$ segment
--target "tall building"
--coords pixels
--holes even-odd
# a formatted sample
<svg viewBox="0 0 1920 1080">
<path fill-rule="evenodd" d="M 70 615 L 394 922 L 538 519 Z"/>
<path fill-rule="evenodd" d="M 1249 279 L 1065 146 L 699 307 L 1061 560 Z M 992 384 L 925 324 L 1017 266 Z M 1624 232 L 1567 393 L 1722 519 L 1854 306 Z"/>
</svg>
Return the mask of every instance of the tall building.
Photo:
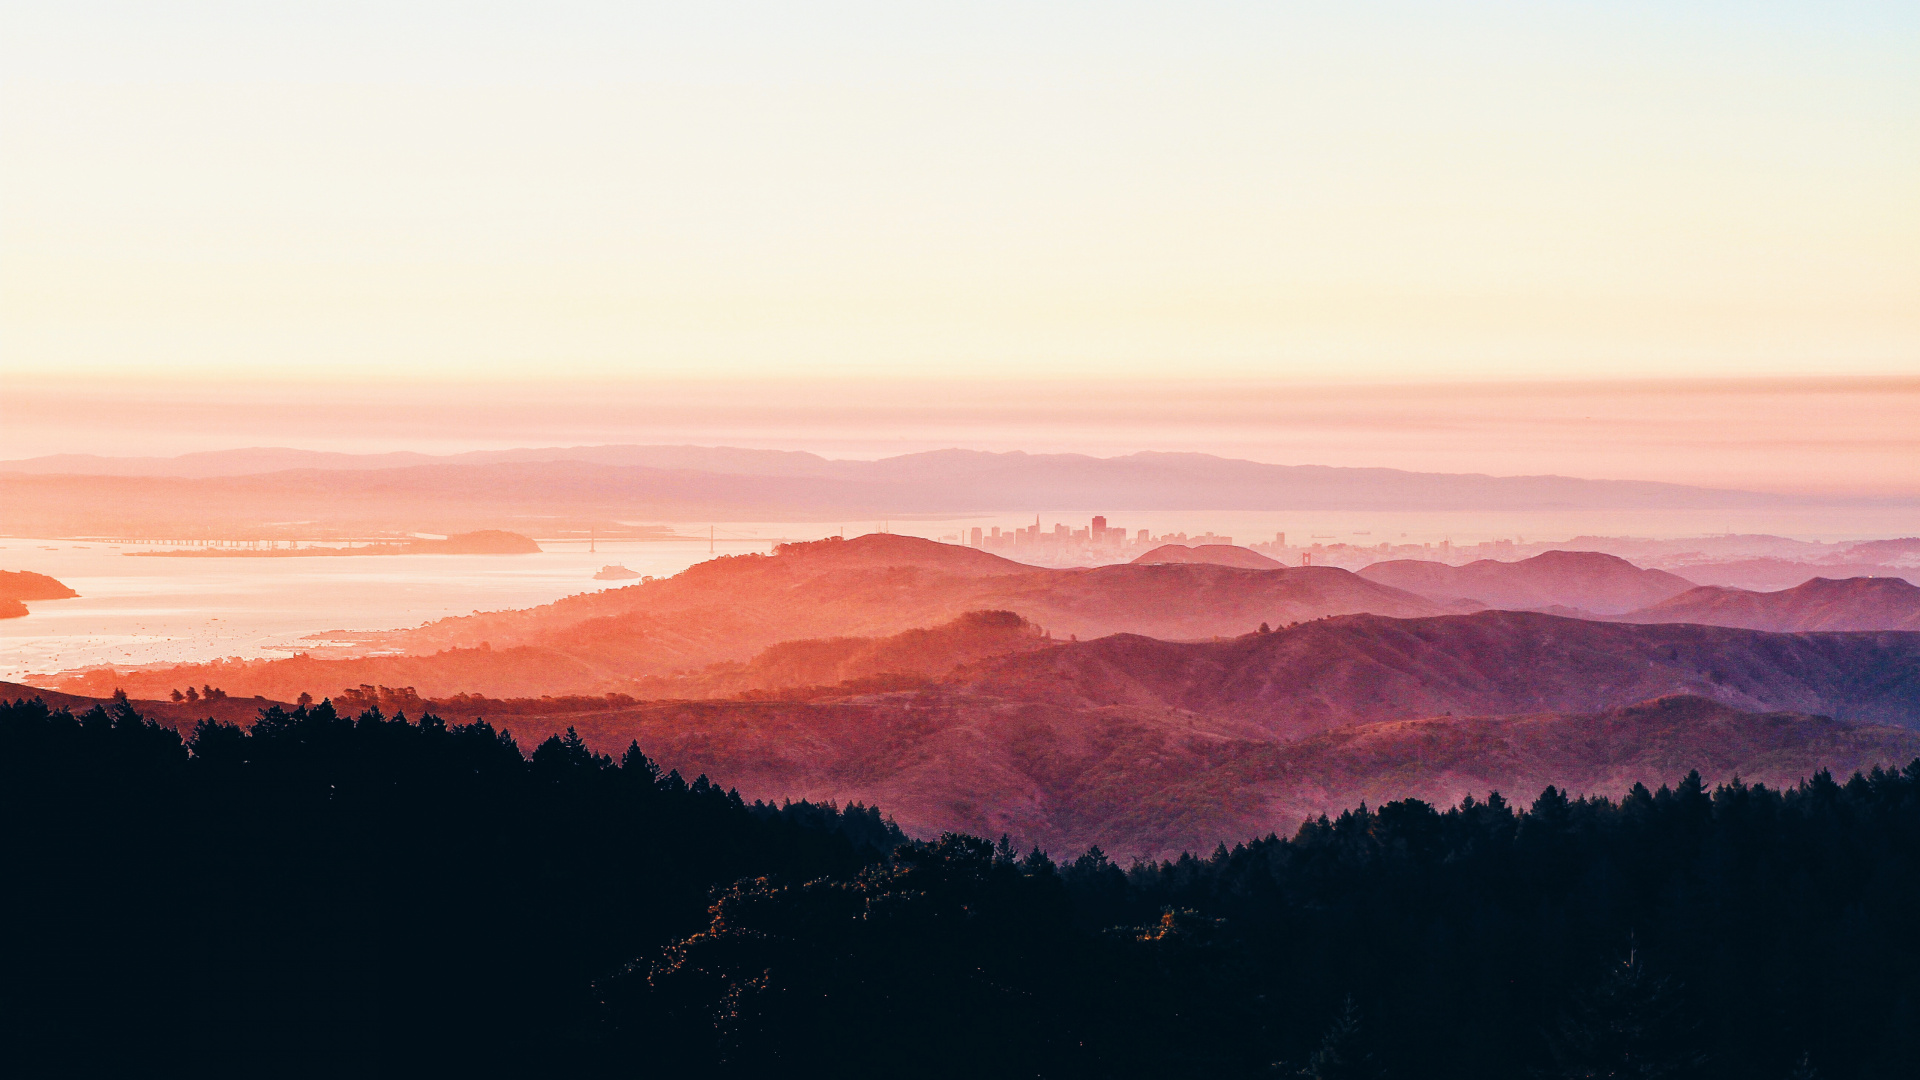
<svg viewBox="0 0 1920 1080">
<path fill-rule="evenodd" d="M 1276 532 L 1275 546 L 1283 548 L 1286 546 L 1286 534 L 1283 532 Z"/>
<path fill-rule="evenodd" d="M 1107 528 L 1107 519 L 1103 516 L 1093 516 L 1091 523 L 1090 536 L 1091 540 L 1097 543 L 1104 539 Z"/>
<path fill-rule="evenodd" d="M 982 547 L 983 535 L 983 529 L 980 527 L 972 527 L 970 534 L 970 546 L 977 548 Z"/>
</svg>

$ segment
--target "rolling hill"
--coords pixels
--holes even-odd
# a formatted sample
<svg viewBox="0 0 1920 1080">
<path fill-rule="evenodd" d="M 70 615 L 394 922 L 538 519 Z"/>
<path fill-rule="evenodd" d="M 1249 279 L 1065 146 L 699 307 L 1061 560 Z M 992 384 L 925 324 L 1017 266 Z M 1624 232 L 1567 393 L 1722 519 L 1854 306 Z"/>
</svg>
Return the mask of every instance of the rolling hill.
<svg viewBox="0 0 1920 1080">
<path fill-rule="evenodd" d="M 1130 561 L 1135 565 L 1156 565 L 1174 563 L 1203 563 L 1251 569 L 1281 569 L 1284 564 L 1246 548 L 1235 545 L 1215 544 L 1190 546 L 1177 544 L 1168 544 L 1155 548 Z"/>
<path fill-rule="evenodd" d="M 1805 712 L 1920 729 L 1920 633 L 1781 634 L 1685 624 L 1621 624 L 1522 612 L 1488 611 L 1467 615 L 1404 620 L 1356 614 L 1216 643 L 1173 643 L 1125 634 L 991 662 L 953 675 L 973 693 L 1074 708 L 1133 707 L 1175 710 L 1241 724 L 1267 737 L 1293 739 L 1352 724 L 1449 714 L 1588 713 L 1674 693 L 1698 695 L 1740 709 Z"/>
<path fill-rule="evenodd" d="M 1360 571 L 1361 577 L 1446 603 L 1471 603 L 1508 610 L 1561 610 L 1568 613 L 1621 614 L 1656 603 L 1694 587 L 1694 583 L 1670 572 L 1642 568 L 1614 555 L 1586 551 L 1551 551 L 1512 563 L 1485 559 L 1462 566 L 1416 560 L 1395 560 L 1371 564 Z"/>
<path fill-rule="evenodd" d="M 1920 758 L 1920 732 L 1789 712 L 1753 712 L 1685 694 L 1584 713 L 1539 712 L 1504 716 L 1426 716 L 1342 727 L 1297 740 L 1276 739 L 1231 721 L 1149 706 L 1087 707 L 1002 699 L 931 685 L 912 690 L 805 701 L 592 702 L 438 703 L 436 710 L 450 719 L 482 715 L 532 741 L 571 726 L 594 747 L 616 755 L 632 741 L 685 775 L 707 774 L 739 788 L 745 798 L 859 801 L 882 806 L 909 832 L 926 836 L 953 829 L 1014 837 L 1056 851 L 1077 851 L 1096 843 L 1116 855 L 1167 854 L 1272 831 L 1286 834 L 1311 815 L 1413 796 L 1446 806 L 1470 793 L 1482 798 L 1495 790 L 1528 800 L 1550 782 L 1574 792 L 1618 795 L 1637 781 L 1655 785 L 1697 767 L 1711 784 L 1737 776 L 1771 784 L 1793 782 L 1823 767 L 1843 772 Z"/>
<path fill-rule="evenodd" d="M 1772 592 L 1760 592 L 1705 585 L 1621 617 L 1623 621 L 1647 623 L 1679 622 L 1785 632 L 1808 631 L 1865 631 L 1888 630 L 1920 631 L 1920 588 L 1903 579 L 1890 577 L 1858 577 L 1841 580 L 1816 577 L 1793 588 Z"/>
</svg>

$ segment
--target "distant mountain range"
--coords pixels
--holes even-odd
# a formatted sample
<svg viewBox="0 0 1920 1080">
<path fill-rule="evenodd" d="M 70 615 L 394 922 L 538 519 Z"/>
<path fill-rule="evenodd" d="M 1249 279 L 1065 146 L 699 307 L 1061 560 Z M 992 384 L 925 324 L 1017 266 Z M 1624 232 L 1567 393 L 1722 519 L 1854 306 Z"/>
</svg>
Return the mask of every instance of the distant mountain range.
<svg viewBox="0 0 1920 1080">
<path fill-rule="evenodd" d="M 942 450 L 870 461 L 834 460 L 799 452 L 677 446 L 602 446 L 477 452 L 439 457 L 409 453 L 357 455 L 265 448 L 154 458 L 111 458 L 69 454 L 0 463 L 0 530 L 20 534 L 165 528 L 238 529 L 280 521 L 447 532 L 497 526 L 521 515 L 560 515 L 667 520 L 818 520 L 836 517 L 993 512 L 1032 508 L 1106 510 L 1462 510 L 1761 508 L 1820 502 L 1806 497 L 1656 483 L 1562 477 L 1419 473 L 1389 469 L 1266 464 L 1200 454 L 1143 452 L 1119 457 Z"/>
</svg>

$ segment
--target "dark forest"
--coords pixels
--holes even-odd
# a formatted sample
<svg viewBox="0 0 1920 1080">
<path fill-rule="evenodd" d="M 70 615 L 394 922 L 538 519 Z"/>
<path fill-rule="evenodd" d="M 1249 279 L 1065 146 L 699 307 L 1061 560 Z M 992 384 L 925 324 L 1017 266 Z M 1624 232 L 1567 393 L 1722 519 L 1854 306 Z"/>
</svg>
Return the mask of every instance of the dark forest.
<svg viewBox="0 0 1920 1080">
<path fill-rule="evenodd" d="M 185 739 L 122 702 L 77 717 L 32 699 L 0 705 L 0 808 L 6 822 L 5 1031 L 13 1075 L 265 1076 L 645 1075 L 908 1077 L 1894 1078 L 1916 1075 L 1912 1033 L 1920 1028 L 1920 762 L 1838 780 L 1822 772 L 1786 791 L 1735 782 L 1707 791 L 1696 774 L 1615 800 L 1544 790 L 1524 806 L 1491 793 L 1445 810 L 1407 799 L 1161 863 L 1021 849 L 1009 838 L 908 839 L 876 807 L 746 803 L 719 784 L 663 771 L 636 744 L 618 761 L 558 736 L 526 753 L 490 724 L 268 708 L 250 728 L 205 721 Z"/>
</svg>

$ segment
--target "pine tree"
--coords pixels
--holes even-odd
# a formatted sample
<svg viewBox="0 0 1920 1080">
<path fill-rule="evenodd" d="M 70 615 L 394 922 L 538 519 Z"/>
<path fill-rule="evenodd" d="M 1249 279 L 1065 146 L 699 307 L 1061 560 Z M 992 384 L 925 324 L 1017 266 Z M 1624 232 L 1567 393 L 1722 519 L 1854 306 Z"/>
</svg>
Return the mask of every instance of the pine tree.
<svg viewBox="0 0 1920 1080">
<path fill-rule="evenodd" d="M 1705 1061 L 1695 1049 L 1694 1033 L 1682 1011 L 1678 985 L 1646 971 L 1637 948 L 1630 944 L 1624 959 L 1611 965 L 1596 987 L 1580 997 L 1561 1025 L 1559 1037 L 1549 1041 L 1560 1070 L 1555 1075 L 1570 1080 L 1656 1080 L 1687 1075 Z"/>
<path fill-rule="evenodd" d="M 1381 1080 L 1386 1074 L 1372 1049 L 1369 1033 L 1363 1024 L 1360 1011 L 1350 994 L 1345 999 L 1342 1009 L 1327 1030 L 1320 1047 L 1310 1056 L 1304 1066 L 1291 1070 L 1291 1075 L 1301 1080 Z M 1275 1069 L 1286 1075 L 1287 1070 L 1282 1066 Z"/>
</svg>

